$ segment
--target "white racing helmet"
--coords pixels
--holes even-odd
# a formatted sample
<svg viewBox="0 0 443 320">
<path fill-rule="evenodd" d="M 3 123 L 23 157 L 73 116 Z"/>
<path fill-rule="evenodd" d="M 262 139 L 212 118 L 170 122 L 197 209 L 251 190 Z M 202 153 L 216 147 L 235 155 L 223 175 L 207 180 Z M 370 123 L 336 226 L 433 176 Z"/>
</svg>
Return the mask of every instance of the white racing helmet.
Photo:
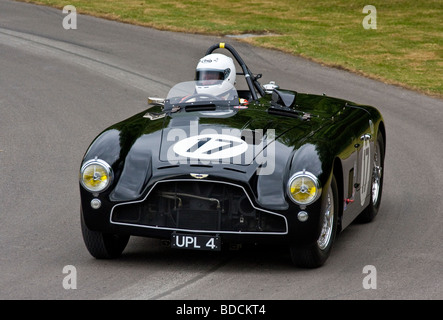
<svg viewBox="0 0 443 320">
<path fill-rule="evenodd" d="M 199 62 L 196 69 L 196 78 L 197 84 L 196 89 L 198 94 L 208 94 L 217 96 L 222 94 L 231 90 L 235 84 L 236 78 L 236 69 L 233 60 L 229 57 L 222 54 L 215 53 L 203 57 Z"/>
</svg>

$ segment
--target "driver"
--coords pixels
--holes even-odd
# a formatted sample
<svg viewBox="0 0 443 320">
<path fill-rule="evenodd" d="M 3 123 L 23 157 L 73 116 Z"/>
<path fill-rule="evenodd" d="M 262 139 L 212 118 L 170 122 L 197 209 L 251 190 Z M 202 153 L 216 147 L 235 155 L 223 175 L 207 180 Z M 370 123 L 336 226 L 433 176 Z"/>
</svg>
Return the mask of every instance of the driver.
<svg viewBox="0 0 443 320">
<path fill-rule="evenodd" d="M 216 53 L 214 54 L 210 54 L 200 59 L 200 60 L 196 68 L 196 82 L 197 80 L 196 90 L 198 94 L 215 96 L 224 100 L 232 99 L 236 92 L 234 87 L 236 79 L 236 69 L 232 58 L 222 54 Z"/>
</svg>

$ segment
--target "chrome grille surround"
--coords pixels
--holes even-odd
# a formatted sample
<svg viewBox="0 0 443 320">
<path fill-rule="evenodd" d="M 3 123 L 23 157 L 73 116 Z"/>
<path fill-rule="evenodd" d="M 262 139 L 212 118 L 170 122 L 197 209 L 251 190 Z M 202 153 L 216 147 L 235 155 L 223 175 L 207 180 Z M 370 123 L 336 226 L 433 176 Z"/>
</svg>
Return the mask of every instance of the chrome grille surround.
<svg viewBox="0 0 443 320">
<path fill-rule="evenodd" d="M 142 200 L 120 203 L 111 208 L 110 223 L 113 224 L 146 228 L 186 232 L 246 234 L 284 235 L 288 233 L 288 223 L 284 215 L 259 208 L 253 202 L 244 188 L 240 185 L 228 182 L 206 180 L 182 179 L 158 180 Z M 226 193 L 220 197 L 221 190 Z M 175 190 L 171 190 L 173 186 L 177 186 Z M 204 191 L 191 192 L 199 189 Z"/>
</svg>

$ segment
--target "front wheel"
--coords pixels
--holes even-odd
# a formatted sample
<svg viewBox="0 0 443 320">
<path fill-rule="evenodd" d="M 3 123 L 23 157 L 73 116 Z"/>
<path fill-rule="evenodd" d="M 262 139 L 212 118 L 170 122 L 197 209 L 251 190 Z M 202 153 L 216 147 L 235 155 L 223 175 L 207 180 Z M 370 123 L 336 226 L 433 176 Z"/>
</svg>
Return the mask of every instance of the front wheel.
<svg viewBox="0 0 443 320">
<path fill-rule="evenodd" d="M 358 216 L 357 221 L 363 223 L 367 223 L 372 221 L 376 216 L 380 207 L 383 187 L 383 182 L 384 150 L 384 142 L 383 137 L 379 131 L 375 145 L 375 150 L 373 158 L 373 167 L 371 189 L 371 195 L 370 202 L 367 208 Z"/>
<path fill-rule="evenodd" d="M 321 232 L 317 241 L 311 244 L 302 246 L 292 246 L 290 249 L 291 258 L 294 264 L 297 266 L 305 268 L 317 268 L 324 264 L 329 257 L 336 234 L 338 218 L 338 191 L 335 177 L 333 175 L 327 195 L 326 203 L 322 211 L 322 227 Z"/>
<path fill-rule="evenodd" d="M 82 209 L 81 211 L 81 228 L 84 242 L 88 250 L 92 256 L 98 259 L 110 259 L 119 257 L 125 248 L 129 240 L 130 236 L 126 235 L 108 234 L 96 231 L 90 230 L 86 225 L 84 219 Z"/>
</svg>

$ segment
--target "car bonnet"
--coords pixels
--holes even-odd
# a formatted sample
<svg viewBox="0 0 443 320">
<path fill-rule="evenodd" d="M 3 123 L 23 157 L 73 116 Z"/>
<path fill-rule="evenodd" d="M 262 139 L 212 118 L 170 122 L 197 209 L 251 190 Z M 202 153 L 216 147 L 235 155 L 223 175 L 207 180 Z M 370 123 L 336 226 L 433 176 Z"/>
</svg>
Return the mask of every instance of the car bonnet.
<svg viewBox="0 0 443 320">
<path fill-rule="evenodd" d="M 172 114 L 165 119 L 162 131 L 159 155 L 159 160 L 173 164 L 216 164 L 221 163 L 226 164 L 249 165 L 255 162 L 266 153 L 266 157 L 275 151 L 275 143 L 284 145 L 288 150 L 292 149 L 310 134 L 321 126 L 321 122 L 317 120 L 311 121 L 300 118 L 281 117 L 270 115 L 266 110 L 250 108 L 240 109 L 231 108 L 223 110 L 184 112 Z"/>
</svg>

